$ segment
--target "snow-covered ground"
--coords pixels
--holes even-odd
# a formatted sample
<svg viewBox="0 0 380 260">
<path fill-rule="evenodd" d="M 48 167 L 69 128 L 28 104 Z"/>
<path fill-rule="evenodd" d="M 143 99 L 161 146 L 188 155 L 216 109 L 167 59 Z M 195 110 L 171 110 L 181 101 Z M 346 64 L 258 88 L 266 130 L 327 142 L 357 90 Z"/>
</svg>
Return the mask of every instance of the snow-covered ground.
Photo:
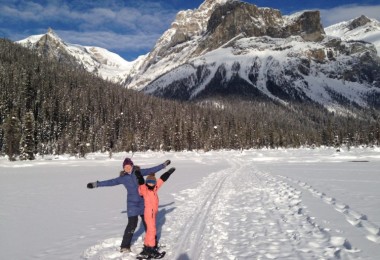
<svg viewBox="0 0 380 260">
<path fill-rule="evenodd" d="M 177 170 L 159 191 L 160 203 L 158 222 L 158 233 L 163 250 L 167 251 L 166 259 L 378 259 L 380 252 L 380 148 L 373 148 L 344 150 L 338 154 L 334 149 L 269 150 L 165 153 L 136 153 L 132 158 L 137 165 L 149 167 L 169 159 Z M 89 190 L 85 187 L 88 182 L 116 177 L 121 169 L 122 159 L 130 154 L 115 154 L 113 160 L 102 154 L 91 154 L 85 159 L 44 157 L 32 162 L 9 162 L 4 158 L 0 158 L 0 259 L 133 259 L 143 246 L 143 228 L 139 226 L 134 237 L 133 254 L 122 255 L 118 251 L 122 235 L 127 222 L 125 211 L 125 189 L 121 186 Z"/>
</svg>

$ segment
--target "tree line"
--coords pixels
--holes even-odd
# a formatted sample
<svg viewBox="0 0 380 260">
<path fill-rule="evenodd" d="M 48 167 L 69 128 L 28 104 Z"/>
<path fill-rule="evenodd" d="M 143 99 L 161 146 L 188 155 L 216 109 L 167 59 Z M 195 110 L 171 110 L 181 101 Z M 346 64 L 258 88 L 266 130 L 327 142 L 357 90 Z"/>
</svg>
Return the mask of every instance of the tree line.
<svg viewBox="0 0 380 260">
<path fill-rule="evenodd" d="M 253 101 L 239 97 L 217 98 L 194 102 L 182 102 L 158 98 L 124 88 L 119 85 L 103 80 L 79 67 L 75 67 L 42 57 L 32 51 L 5 39 L 0 39 L 0 151 L 10 159 L 33 160 L 35 155 L 58 154 L 67 153 L 83 157 L 90 152 L 107 152 L 161 150 L 165 151 L 231 149 L 298 147 L 306 145 L 377 145 L 380 140 L 379 110 L 363 110 L 352 108 L 353 117 L 348 114 L 343 116 L 329 112 L 321 106 L 308 103 L 297 103 L 286 105 L 260 100 Z"/>
</svg>

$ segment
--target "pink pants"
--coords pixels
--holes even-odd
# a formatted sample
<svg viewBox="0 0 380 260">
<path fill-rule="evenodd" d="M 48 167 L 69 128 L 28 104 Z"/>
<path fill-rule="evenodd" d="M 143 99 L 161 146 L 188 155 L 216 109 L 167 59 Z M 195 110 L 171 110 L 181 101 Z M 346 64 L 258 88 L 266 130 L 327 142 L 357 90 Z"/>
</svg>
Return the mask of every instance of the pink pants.
<svg viewBox="0 0 380 260">
<path fill-rule="evenodd" d="M 154 247 L 156 244 L 156 219 L 157 211 L 151 208 L 145 208 L 144 211 L 144 218 L 147 227 L 146 234 L 144 241 L 144 245 L 150 247 Z"/>
</svg>

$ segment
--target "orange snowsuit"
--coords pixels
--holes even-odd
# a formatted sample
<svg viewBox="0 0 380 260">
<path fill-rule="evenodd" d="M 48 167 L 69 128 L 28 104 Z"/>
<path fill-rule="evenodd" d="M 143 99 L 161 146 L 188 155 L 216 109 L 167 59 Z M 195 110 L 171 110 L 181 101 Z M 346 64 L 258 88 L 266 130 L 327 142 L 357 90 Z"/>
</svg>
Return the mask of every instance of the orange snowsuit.
<svg viewBox="0 0 380 260">
<path fill-rule="evenodd" d="M 146 231 L 146 235 L 144 241 L 144 245 L 150 247 L 154 247 L 156 244 L 156 216 L 158 212 L 159 199 L 157 193 L 158 189 L 163 185 L 164 181 L 159 177 L 156 184 L 151 191 L 146 185 L 139 185 L 139 195 L 143 196 L 145 205 L 144 212 L 144 219 L 146 223 L 147 230 Z"/>
</svg>

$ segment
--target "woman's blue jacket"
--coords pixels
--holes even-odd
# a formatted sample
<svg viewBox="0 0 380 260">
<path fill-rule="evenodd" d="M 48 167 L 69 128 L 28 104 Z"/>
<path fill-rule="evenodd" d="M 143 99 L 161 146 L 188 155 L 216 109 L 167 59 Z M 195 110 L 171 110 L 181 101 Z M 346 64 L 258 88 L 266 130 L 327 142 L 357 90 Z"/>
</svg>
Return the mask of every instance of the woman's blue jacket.
<svg viewBox="0 0 380 260">
<path fill-rule="evenodd" d="M 128 217 L 136 216 L 144 214 L 144 202 L 143 198 L 139 195 L 138 190 L 138 182 L 135 173 L 135 169 L 133 169 L 132 173 L 112 179 L 103 181 L 97 181 L 97 187 L 115 186 L 122 184 L 126 188 L 127 192 L 127 211 Z M 162 164 L 151 168 L 141 169 L 141 174 L 144 176 L 158 172 L 160 170 L 165 168 L 165 164 Z"/>
</svg>

